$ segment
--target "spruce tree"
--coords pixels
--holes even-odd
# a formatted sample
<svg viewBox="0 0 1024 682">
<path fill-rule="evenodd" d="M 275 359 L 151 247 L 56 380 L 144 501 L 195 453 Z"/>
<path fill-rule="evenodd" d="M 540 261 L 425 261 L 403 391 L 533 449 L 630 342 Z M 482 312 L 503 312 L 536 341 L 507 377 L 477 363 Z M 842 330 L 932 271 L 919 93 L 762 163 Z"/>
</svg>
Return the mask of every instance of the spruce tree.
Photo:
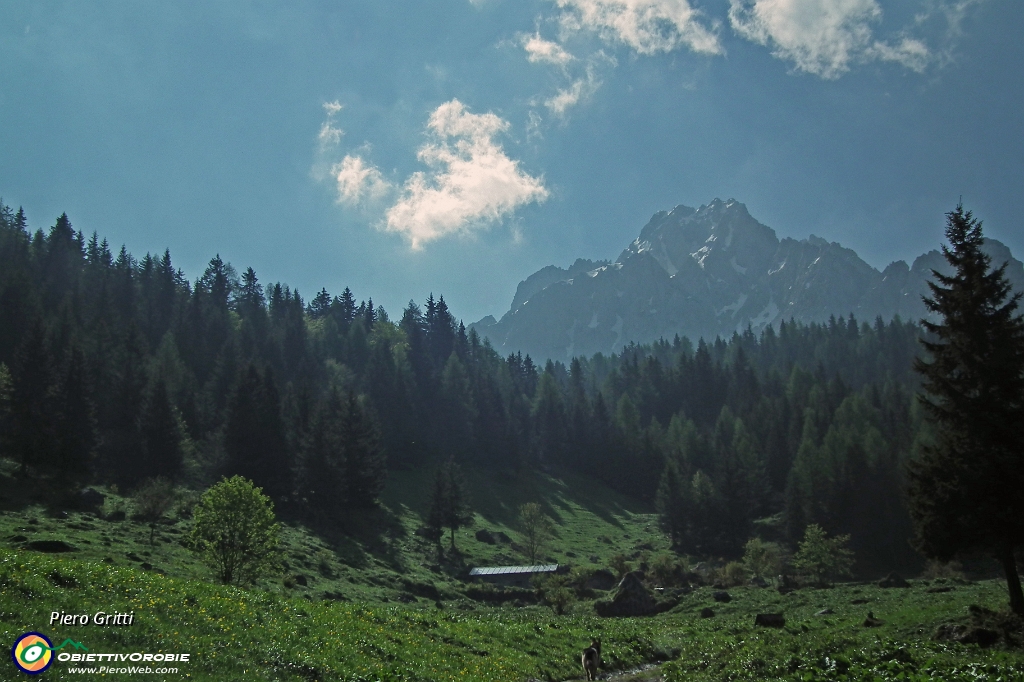
<svg viewBox="0 0 1024 682">
<path fill-rule="evenodd" d="M 42 321 L 37 319 L 29 329 L 21 346 L 12 373 L 9 409 L 10 417 L 8 438 L 8 450 L 20 464 L 19 475 L 27 476 L 34 472 L 41 474 L 56 447 L 56 436 L 54 428 L 55 396 L 52 360 Z"/>
<path fill-rule="evenodd" d="M 438 467 L 435 472 L 427 516 L 424 526 L 425 536 L 436 544 L 439 557 L 442 553 L 441 541 L 445 525 L 445 510 L 448 486 L 443 467 Z"/>
<path fill-rule="evenodd" d="M 224 444 L 228 457 L 227 474 L 238 474 L 250 479 L 273 497 L 282 498 L 291 491 L 291 470 L 283 421 L 280 410 L 280 399 L 269 370 L 262 379 L 254 366 L 250 365 L 240 380 L 228 408 L 228 415 L 225 429 Z"/>
<path fill-rule="evenodd" d="M 379 429 L 373 417 L 363 409 L 353 392 L 349 392 L 345 406 L 341 416 L 341 429 L 342 445 L 344 450 L 345 498 L 348 506 L 354 508 L 365 508 L 374 506 L 378 497 L 383 490 L 386 479 L 386 468 L 384 451 L 381 445 Z"/>
<path fill-rule="evenodd" d="M 145 461 L 141 468 L 143 478 L 163 477 L 172 480 L 180 474 L 183 461 L 182 444 L 182 435 L 177 416 L 168 394 L 166 384 L 162 378 L 158 378 L 151 391 L 141 418 L 141 433 L 145 450 Z"/>
<path fill-rule="evenodd" d="M 300 495 L 317 518 L 336 511 L 340 507 L 345 495 L 345 460 L 343 426 L 344 403 L 338 391 L 332 388 L 326 399 L 317 410 L 303 448 Z"/>
<path fill-rule="evenodd" d="M 473 520 L 473 515 L 470 507 L 467 486 L 462 471 L 454 457 L 450 457 L 441 467 L 437 476 L 428 523 L 428 529 L 439 519 L 442 527 L 450 529 L 450 542 L 452 551 L 456 550 L 455 533 L 458 529 L 471 525 Z"/>
<path fill-rule="evenodd" d="M 1024 544 L 1024 456 L 1018 431 L 1024 422 L 1024 319 L 1015 313 L 1021 293 L 1013 294 L 1005 276 L 1006 265 L 991 269 L 991 258 L 982 251 L 982 224 L 960 205 L 947 215 L 946 236 L 950 244 L 942 250 L 954 273 L 947 276 L 934 270 L 926 307 L 941 318 L 939 322 L 921 321 L 930 336 L 921 342 L 928 355 L 915 361 L 915 368 L 923 377 L 923 392 L 919 398 L 934 429 L 934 438 L 910 466 L 909 502 L 917 533 L 917 547 L 929 557 L 947 560 L 958 553 L 979 551 L 993 554 L 1004 566 L 1012 611 L 1024 615 L 1024 599 L 1013 552 Z"/>
<path fill-rule="evenodd" d="M 55 447 L 47 459 L 51 463 L 50 472 L 58 493 L 66 493 L 88 482 L 97 443 L 95 420 L 86 377 L 84 354 L 76 347 L 72 347 L 67 370 L 59 384 L 56 404 L 55 437 Z"/>
</svg>

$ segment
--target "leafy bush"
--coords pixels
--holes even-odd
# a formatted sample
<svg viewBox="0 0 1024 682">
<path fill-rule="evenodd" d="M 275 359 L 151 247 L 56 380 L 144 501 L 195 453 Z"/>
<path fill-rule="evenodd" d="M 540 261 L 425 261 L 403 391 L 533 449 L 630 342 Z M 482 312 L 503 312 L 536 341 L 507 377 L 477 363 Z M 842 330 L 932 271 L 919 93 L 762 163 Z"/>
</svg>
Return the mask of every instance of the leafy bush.
<svg viewBox="0 0 1024 682">
<path fill-rule="evenodd" d="M 629 573 L 632 569 L 631 565 L 624 554 L 620 553 L 613 555 L 609 561 L 609 566 L 615 573 L 620 580 L 626 573 Z"/>
<path fill-rule="evenodd" d="M 962 565 L 959 561 L 942 562 L 937 560 L 929 560 L 921 577 L 927 579 L 936 579 L 940 578 L 947 579 L 955 579 L 964 580 L 965 576 Z"/>
<path fill-rule="evenodd" d="M 160 476 L 146 481 L 143 485 L 138 488 L 134 494 L 132 500 L 135 518 L 150 523 L 150 545 L 154 543 L 156 525 L 166 512 L 170 510 L 176 499 L 174 488 L 170 481 Z"/>
<path fill-rule="evenodd" d="M 752 577 L 769 578 L 777 575 L 781 572 L 784 562 L 783 551 L 776 543 L 766 542 L 757 537 L 749 539 L 744 548 L 743 565 Z"/>
<path fill-rule="evenodd" d="M 240 476 L 234 476 L 211 487 L 203 495 L 194 512 L 194 524 L 189 538 L 193 548 L 216 573 L 219 580 L 225 584 L 244 584 L 254 582 L 262 575 L 276 569 L 279 526 L 275 521 L 272 501 L 248 480 Z"/>
<path fill-rule="evenodd" d="M 690 571 L 689 560 L 685 557 L 680 557 L 669 554 L 659 554 L 650 562 L 650 574 L 661 587 L 674 587 L 681 586 L 686 583 L 686 577 Z"/>
<path fill-rule="evenodd" d="M 818 524 L 810 524 L 805 530 L 804 538 L 801 542 L 792 562 L 794 567 L 803 571 L 819 583 L 829 579 L 850 576 L 853 562 L 853 552 L 845 547 L 851 538 L 848 534 L 829 538 L 823 529 Z"/>
<path fill-rule="evenodd" d="M 742 585 L 746 583 L 749 575 L 747 570 L 743 564 L 739 562 L 734 561 L 726 564 L 721 570 L 721 582 L 730 587 Z"/>
<path fill-rule="evenodd" d="M 577 599 L 571 584 L 571 576 L 565 575 L 551 575 L 546 577 L 539 577 L 534 579 L 534 584 L 539 601 L 552 608 L 556 615 L 563 615 Z"/>
</svg>

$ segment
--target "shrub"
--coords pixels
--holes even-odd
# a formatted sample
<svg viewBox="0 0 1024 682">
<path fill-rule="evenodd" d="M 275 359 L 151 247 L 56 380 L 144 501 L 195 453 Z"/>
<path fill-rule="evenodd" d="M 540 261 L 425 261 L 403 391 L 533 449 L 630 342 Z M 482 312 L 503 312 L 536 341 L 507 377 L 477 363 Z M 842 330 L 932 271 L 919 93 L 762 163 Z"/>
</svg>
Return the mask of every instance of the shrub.
<svg viewBox="0 0 1024 682">
<path fill-rule="evenodd" d="M 216 573 L 222 584 L 244 584 L 254 582 L 262 575 L 276 568 L 279 526 L 275 521 L 272 501 L 248 480 L 240 476 L 234 476 L 211 487 L 203 495 L 194 511 L 194 523 L 189 539 L 193 548 Z"/>
<path fill-rule="evenodd" d="M 179 490 L 176 502 L 174 506 L 174 515 L 180 519 L 188 519 L 192 517 L 193 510 L 200 498 L 200 494 L 193 490 Z"/>
<path fill-rule="evenodd" d="M 668 554 L 659 554 L 650 562 L 650 569 L 651 575 L 658 584 L 664 587 L 673 587 L 680 586 L 686 583 L 686 578 L 690 571 L 689 560 L 685 557 L 679 557 Z"/>
<path fill-rule="evenodd" d="M 620 579 L 627 573 L 629 573 L 632 569 L 631 565 L 624 554 L 619 553 L 612 556 L 609 562 L 609 567 L 615 572 L 617 577 Z"/>
<path fill-rule="evenodd" d="M 166 512 L 170 510 L 176 499 L 174 488 L 170 481 L 160 476 L 146 481 L 143 485 L 138 488 L 134 494 L 132 500 L 135 518 L 150 523 L 150 545 L 154 544 L 155 529 L 157 524 Z"/>
<path fill-rule="evenodd" d="M 318 550 L 315 556 L 316 563 L 318 571 L 322 576 L 329 578 L 333 577 L 333 565 L 330 554 L 323 550 Z"/>
<path fill-rule="evenodd" d="M 744 548 L 743 565 L 752 577 L 766 578 L 778 575 L 781 571 L 784 563 L 783 552 L 776 543 L 766 542 L 757 537 L 749 539 Z"/>
<path fill-rule="evenodd" d="M 746 569 L 742 563 L 734 561 L 726 564 L 721 570 L 721 580 L 727 586 L 738 586 L 746 583 L 749 575 Z"/>
<path fill-rule="evenodd" d="M 928 579 L 936 579 L 940 578 L 947 579 L 955 579 L 964 580 L 965 576 L 962 565 L 959 561 L 942 562 L 937 560 L 929 560 L 921 577 Z"/>
<path fill-rule="evenodd" d="M 576 599 L 575 594 L 570 585 L 570 576 L 562 575 L 553 575 L 547 577 L 534 579 L 534 584 L 538 598 L 545 604 L 551 607 L 556 615 L 564 615 Z"/>
<path fill-rule="evenodd" d="M 850 576 L 853 562 L 853 552 L 845 547 L 851 538 L 848 534 L 829 538 L 823 529 L 816 524 L 810 524 L 805 530 L 804 538 L 801 542 L 792 562 L 794 567 L 810 575 L 816 582 L 821 583 L 828 579 Z"/>
</svg>

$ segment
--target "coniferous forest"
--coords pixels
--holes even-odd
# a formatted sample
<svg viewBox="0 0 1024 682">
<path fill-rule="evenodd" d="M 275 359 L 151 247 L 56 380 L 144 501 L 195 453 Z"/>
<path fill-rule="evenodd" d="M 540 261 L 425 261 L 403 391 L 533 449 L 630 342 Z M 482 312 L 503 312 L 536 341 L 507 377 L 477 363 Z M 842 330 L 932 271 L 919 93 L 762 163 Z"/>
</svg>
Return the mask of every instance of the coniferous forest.
<svg viewBox="0 0 1024 682">
<path fill-rule="evenodd" d="M 736 558 L 753 535 L 794 545 L 812 523 L 832 534 L 850 534 L 858 572 L 870 574 L 918 565 L 905 498 L 905 464 L 926 436 L 913 365 L 922 331 L 913 321 L 834 318 L 823 324 L 782 323 L 778 327 L 705 341 L 676 338 L 564 363 L 540 363 L 518 354 L 502 357 L 454 317 L 443 297 L 431 295 L 395 314 L 374 305 L 370 293 L 321 291 L 306 299 L 286 284 L 261 282 L 251 267 L 238 271 L 217 254 L 194 282 L 174 266 L 170 254 L 138 256 L 76 231 L 66 214 L 46 229 L 31 229 L 24 212 L 0 204 L 0 410 L 3 455 L 18 464 L 18 474 L 39 501 L 59 499 L 97 482 L 131 490 L 158 476 L 199 489 L 235 473 L 251 479 L 293 517 L 325 520 L 376 504 L 391 469 L 433 470 L 450 457 L 466 466 L 507 470 L 574 471 L 594 476 L 619 491 L 655 503 L 664 531 L 678 552 Z"/>
</svg>

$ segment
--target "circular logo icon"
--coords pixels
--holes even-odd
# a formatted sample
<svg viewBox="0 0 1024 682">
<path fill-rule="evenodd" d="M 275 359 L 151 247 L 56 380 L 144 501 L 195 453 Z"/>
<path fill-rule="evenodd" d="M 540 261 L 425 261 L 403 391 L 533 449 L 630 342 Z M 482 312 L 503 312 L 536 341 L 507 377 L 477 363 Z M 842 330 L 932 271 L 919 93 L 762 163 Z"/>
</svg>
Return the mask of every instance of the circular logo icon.
<svg viewBox="0 0 1024 682">
<path fill-rule="evenodd" d="M 34 675 L 44 672 L 53 662 L 52 642 L 46 636 L 36 632 L 28 632 L 19 637 L 12 648 L 11 653 L 14 664 L 23 672 Z"/>
</svg>

